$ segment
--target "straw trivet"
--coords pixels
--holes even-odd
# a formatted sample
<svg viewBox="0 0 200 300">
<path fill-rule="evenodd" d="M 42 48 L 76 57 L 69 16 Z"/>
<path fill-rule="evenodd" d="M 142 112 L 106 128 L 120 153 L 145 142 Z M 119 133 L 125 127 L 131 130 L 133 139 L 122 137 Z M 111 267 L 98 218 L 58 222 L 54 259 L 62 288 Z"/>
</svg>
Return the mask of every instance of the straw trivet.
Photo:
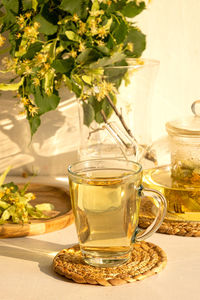
<svg viewBox="0 0 200 300">
<path fill-rule="evenodd" d="M 165 218 L 157 232 L 171 235 L 175 235 L 193 237 L 200 237 L 200 222 L 194 221 L 181 221 L 178 216 L 168 213 L 167 214 Z M 139 227 L 143 228 L 147 228 L 153 221 L 155 217 L 153 210 L 151 201 L 145 201 L 145 199 L 142 203 L 140 211 L 139 222 Z"/>
<path fill-rule="evenodd" d="M 78 244 L 68 249 L 64 249 L 57 254 L 53 261 L 53 267 L 54 271 L 61 275 L 78 283 L 86 283 L 95 285 L 110 286 L 114 286 L 141 280 L 158 273 L 165 267 L 167 262 L 167 258 L 165 252 L 159 247 L 151 243 L 142 241 L 142 242 L 134 244 L 130 260 L 126 263 L 120 266 L 110 268 L 95 267 L 87 265 L 83 260 L 83 257 Z"/>
</svg>

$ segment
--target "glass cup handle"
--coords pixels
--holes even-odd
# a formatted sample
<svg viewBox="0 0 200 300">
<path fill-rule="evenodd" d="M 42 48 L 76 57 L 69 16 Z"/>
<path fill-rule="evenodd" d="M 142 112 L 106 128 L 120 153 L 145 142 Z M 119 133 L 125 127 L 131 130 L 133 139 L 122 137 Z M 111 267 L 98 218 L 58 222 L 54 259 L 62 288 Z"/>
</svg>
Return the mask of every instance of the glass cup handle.
<svg viewBox="0 0 200 300">
<path fill-rule="evenodd" d="M 148 226 L 147 229 L 144 230 L 140 230 L 137 234 L 135 240 L 137 242 L 145 239 L 152 235 L 153 233 L 157 231 L 161 224 L 166 214 L 167 209 L 167 205 L 165 197 L 158 191 L 153 189 L 145 188 L 142 187 L 139 193 L 140 193 L 140 196 L 144 196 L 151 197 L 155 200 L 155 204 L 158 209 L 157 212 L 156 216 L 154 220 L 151 225 Z"/>
</svg>

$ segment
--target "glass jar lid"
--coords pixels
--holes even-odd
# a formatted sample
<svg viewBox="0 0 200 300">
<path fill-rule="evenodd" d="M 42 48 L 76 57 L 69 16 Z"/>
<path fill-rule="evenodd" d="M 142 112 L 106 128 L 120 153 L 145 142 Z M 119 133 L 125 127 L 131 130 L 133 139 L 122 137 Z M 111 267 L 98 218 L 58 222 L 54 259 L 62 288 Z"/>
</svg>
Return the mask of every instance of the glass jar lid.
<svg viewBox="0 0 200 300">
<path fill-rule="evenodd" d="M 166 123 L 166 129 L 169 135 L 185 136 L 196 137 L 200 137 L 200 100 L 197 100 L 192 104 L 191 109 L 194 114 L 194 116 L 190 116 L 172 121 Z"/>
</svg>

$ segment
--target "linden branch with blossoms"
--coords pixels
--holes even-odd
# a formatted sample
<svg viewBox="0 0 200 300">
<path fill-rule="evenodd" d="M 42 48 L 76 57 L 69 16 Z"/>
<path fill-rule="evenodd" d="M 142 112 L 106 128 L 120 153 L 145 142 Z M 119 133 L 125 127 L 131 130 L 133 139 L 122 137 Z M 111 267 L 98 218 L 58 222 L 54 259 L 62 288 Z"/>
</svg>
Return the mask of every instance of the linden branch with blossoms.
<svg viewBox="0 0 200 300">
<path fill-rule="evenodd" d="M 84 117 L 84 122 L 88 127 L 94 120 L 98 123 L 103 123 L 105 118 L 109 118 L 114 110 L 126 130 L 126 125 L 121 114 L 116 109 L 116 93 L 125 75 L 123 71 L 119 76 L 118 81 L 106 81 L 106 68 L 119 65 L 126 66 L 128 58 L 139 58 L 146 46 L 145 36 L 133 21 L 134 17 L 142 12 L 146 7 L 145 1 L 131 0 L 43 0 L 3 0 L 0 9 L 0 47 L 4 46 L 7 31 L 10 45 L 9 54 L 2 61 L 4 68 L 1 72 L 14 72 L 15 81 L 8 83 L 0 83 L 0 90 L 16 90 L 20 102 L 23 106 L 26 117 L 29 122 L 32 136 L 41 124 L 41 116 L 51 110 L 55 110 L 60 101 L 59 91 L 63 84 L 79 98 L 83 105 Z"/>
</svg>

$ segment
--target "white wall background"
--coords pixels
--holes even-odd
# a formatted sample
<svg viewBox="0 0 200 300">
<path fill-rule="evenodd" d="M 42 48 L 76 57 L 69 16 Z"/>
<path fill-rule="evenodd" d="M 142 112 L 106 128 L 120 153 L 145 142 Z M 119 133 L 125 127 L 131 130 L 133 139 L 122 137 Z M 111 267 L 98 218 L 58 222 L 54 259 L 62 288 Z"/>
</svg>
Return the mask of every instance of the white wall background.
<svg viewBox="0 0 200 300">
<path fill-rule="evenodd" d="M 137 17 L 137 24 L 147 36 L 147 48 L 144 53 L 143 57 L 146 58 L 156 59 L 160 61 L 160 66 L 155 85 L 154 93 L 152 101 L 152 136 L 154 141 L 166 134 L 165 131 L 165 123 L 170 120 L 186 114 L 190 114 L 190 107 L 193 101 L 200 98 L 200 26 L 200 0 L 153 0 L 147 10 Z M 78 145 L 79 138 L 77 112 L 73 106 L 66 108 L 65 103 L 61 103 L 55 120 L 55 114 L 50 112 L 47 117 L 43 118 L 43 124 L 40 130 L 35 136 L 31 145 L 28 127 L 26 120 L 19 120 L 16 116 L 16 112 L 12 100 L 6 94 L 2 94 L 0 100 L 0 172 L 4 169 L 7 164 L 12 164 L 14 168 L 14 173 L 18 173 L 36 171 L 40 174 L 49 175 L 66 174 L 67 164 L 71 161 L 77 158 L 76 150 Z M 55 127 L 60 128 L 52 138 L 52 134 Z M 14 111 L 9 109 L 8 103 L 11 103 Z"/>
<path fill-rule="evenodd" d="M 187 114 L 191 114 L 190 107 L 194 100 L 200 99 L 200 9 L 200 0 L 152 0 L 147 9 L 142 14 L 138 16 L 137 21 L 138 25 L 147 36 L 147 47 L 142 57 L 158 59 L 161 63 L 156 82 L 152 102 L 152 135 L 154 140 L 165 134 L 165 123 L 170 120 Z"/>
</svg>

